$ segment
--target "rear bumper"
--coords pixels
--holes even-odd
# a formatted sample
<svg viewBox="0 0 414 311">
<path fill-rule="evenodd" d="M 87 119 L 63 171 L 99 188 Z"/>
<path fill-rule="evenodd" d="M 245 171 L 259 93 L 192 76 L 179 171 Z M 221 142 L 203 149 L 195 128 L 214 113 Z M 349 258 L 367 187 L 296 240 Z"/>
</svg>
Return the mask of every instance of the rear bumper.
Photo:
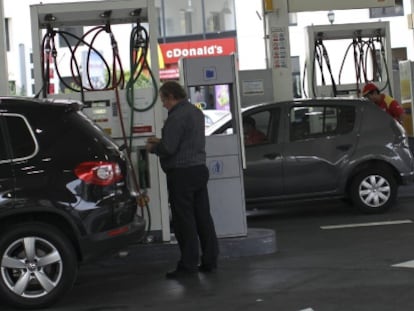
<svg viewBox="0 0 414 311">
<path fill-rule="evenodd" d="M 135 244 L 141 242 L 141 241 L 145 235 L 145 229 L 146 223 L 144 219 L 136 215 L 134 218 L 133 222 L 121 227 L 89 236 L 80 241 L 80 246 L 82 262 L 87 262 L 107 257 L 124 248 L 126 248 L 131 244 Z"/>
</svg>

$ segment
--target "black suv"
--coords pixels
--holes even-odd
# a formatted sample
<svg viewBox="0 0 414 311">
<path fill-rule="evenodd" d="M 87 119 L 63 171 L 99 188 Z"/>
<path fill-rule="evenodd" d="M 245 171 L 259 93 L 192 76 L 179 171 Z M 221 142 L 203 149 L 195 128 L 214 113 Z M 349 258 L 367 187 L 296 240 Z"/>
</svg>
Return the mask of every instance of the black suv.
<svg viewBox="0 0 414 311">
<path fill-rule="evenodd" d="M 134 242 L 139 242 L 145 234 L 145 220 L 137 214 L 137 201 L 129 184 L 131 169 L 125 156 L 111 139 L 81 112 L 81 103 L 72 101 L 40 100 L 12 97 L 0 97 L 0 269 L 0 296 L 6 302 L 15 306 L 25 308 L 50 306 L 71 288 L 77 275 L 78 264 L 109 254 Z"/>
</svg>

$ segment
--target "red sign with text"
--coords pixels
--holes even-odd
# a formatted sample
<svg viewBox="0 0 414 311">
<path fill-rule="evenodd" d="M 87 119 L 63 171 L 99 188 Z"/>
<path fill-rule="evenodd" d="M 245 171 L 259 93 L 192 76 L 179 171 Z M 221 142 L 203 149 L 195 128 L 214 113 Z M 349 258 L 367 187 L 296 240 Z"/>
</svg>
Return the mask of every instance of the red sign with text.
<svg viewBox="0 0 414 311">
<path fill-rule="evenodd" d="M 177 64 L 180 58 L 199 57 L 219 56 L 224 55 L 229 55 L 234 52 L 236 52 L 237 47 L 235 38 L 222 38 L 218 39 L 201 40 L 181 42 L 167 43 L 161 43 L 160 47 L 165 65 L 172 64 Z"/>
</svg>

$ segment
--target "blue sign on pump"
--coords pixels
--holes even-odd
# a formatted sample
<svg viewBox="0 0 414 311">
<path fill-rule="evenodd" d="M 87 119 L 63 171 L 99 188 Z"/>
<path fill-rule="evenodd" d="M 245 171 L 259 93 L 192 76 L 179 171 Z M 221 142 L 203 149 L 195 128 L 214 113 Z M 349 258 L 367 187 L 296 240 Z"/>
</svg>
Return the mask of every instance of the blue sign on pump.
<svg viewBox="0 0 414 311">
<path fill-rule="evenodd" d="M 209 166 L 210 174 L 213 175 L 222 175 L 223 173 L 223 161 L 221 160 L 213 160 L 209 162 Z"/>
<path fill-rule="evenodd" d="M 204 79 L 207 80 L 215 80 L 217 78 L 216 69 L 215 67 L 206 67 L 208 68 L 204 68 Z"/>
</svg>

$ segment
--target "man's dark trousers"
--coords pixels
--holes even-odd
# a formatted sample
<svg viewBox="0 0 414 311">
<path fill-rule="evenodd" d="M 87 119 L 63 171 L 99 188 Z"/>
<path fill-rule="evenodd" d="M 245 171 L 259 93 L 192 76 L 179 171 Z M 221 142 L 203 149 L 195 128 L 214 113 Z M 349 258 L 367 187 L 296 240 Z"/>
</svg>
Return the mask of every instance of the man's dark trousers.
<svg viewBox="0 0 414 311">
<path fill-rule="evenodd" d="M 190 271 L 196 271 L 200 260 L 199 245 L 201 246 L 201 264 L 205 266 L 215 268 L 217 265 L 217 259 L 219 251 L 217 238 L 213 220 L 211 216 L 207 186 L 209 175 L 208 168 L 204 165 L 183 168 L 177 168 L 167 171 L 167 184 L 172 214 L 172 220 L 174 233 L 180 248 L 181 256 L 177 266 L 178 269 L 184 269 Z"/>
</svg>

